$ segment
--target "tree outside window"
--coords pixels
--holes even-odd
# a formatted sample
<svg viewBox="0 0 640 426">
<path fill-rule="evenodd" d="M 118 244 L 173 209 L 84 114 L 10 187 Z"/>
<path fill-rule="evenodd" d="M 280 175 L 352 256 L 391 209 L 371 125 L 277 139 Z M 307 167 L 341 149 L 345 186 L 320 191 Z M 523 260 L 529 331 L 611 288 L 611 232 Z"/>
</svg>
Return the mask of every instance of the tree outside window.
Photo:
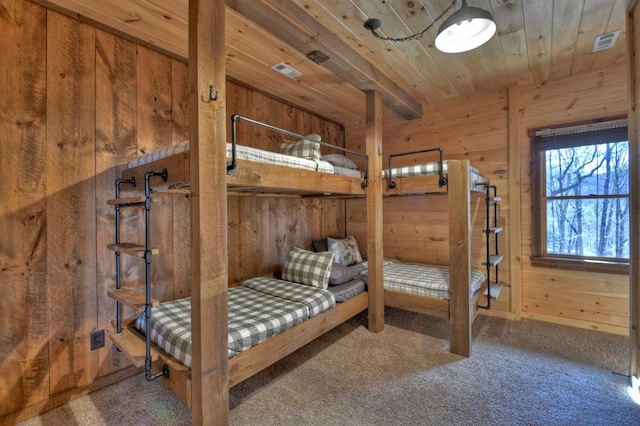
<svg viewBox="0 0 640 426">
<path fill-rule="evenodd" d="M 628 272 L 629 252 L 629 149 L 626 120 L 615 120 L 607 122 L 536 131 L 534 137 L 534 212 L 533 265 L 538 266 L 565 267 L 571 269 L 598 270 L 623 273 Z"/>
</svg>

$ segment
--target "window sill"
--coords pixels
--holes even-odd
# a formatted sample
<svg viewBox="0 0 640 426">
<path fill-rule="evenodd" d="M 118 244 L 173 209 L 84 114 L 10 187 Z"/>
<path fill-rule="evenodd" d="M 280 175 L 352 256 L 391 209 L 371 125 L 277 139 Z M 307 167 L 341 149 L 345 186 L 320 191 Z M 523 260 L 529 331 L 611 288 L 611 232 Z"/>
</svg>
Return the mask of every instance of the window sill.
<svg viewBox="0 0 640 426">
<path fill-rule="evenodd" d="M 630 268 L 628 263 L 618 262 L 594 261 L 548 257 L 536 257 L 532 256 L 530 258 L 533 267 L 541 267 L 562 269 L 580 271 L 596 272 L 623 275 L 629 275 Z"/>
</svg>

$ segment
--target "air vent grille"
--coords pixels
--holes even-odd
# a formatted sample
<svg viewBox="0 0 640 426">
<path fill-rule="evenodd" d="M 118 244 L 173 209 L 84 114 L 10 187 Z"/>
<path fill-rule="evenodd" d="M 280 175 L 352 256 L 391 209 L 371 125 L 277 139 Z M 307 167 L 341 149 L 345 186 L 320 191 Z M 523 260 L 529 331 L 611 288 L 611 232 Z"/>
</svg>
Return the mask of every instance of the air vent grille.
<svg viewBox="0 0 640 426">
<path fill-rule="evenodd" d="M 271 68 L 280 73 L 288 77 L 293 79 L 298 77 L 302 75 L 302 73 L 297 70 L 296 70 L 283 62 L 273 65 Z"/>
<path fill-rule="evenodd" d="M 614 47 L 620 32 L 619 30 L 617 31 L 611 32 L 600 35 L 596 37 L 593 46 L 592 53 L 607 49 Z"/>
</svg>

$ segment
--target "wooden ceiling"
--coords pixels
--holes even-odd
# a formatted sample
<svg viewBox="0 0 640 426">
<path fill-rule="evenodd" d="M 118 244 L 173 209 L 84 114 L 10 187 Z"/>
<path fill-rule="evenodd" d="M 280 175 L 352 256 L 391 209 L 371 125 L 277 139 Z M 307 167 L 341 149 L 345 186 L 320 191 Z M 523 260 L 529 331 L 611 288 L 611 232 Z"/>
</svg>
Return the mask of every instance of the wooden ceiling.
<svg viewBox="0 0 640 426">
<path fill-rule="evenodd" d="M 428 104 L 506 86 L 511 82 L 528 83 L 547 80 L 610 66 L 626 60 L 625 15 L 627 0 L 469 0 L 467 4 L 489 10 L 493 15 L 499 31 L 488 43 L 470 52 L 449 55 L 436 50 L 433 44 L 438 24 L 426 32 L 422 40 L 397 43 L 376 39 L 362 24 L 369 18 L 382 19 L 380 34 L 397 38 L 421 31 L 452 3 L 448 0 L 227 0 L 227 73 L 232 78 L 304 108 L 343 123 L 360 122 L 364 116 L 364 96 L 361 90 L 372 89 L 381 91 L 385 105 L 404 117 L 415 118 L 428 110 Z M 187 58 L 187 0 L 33 0 L 38 3 L 66 12 L 152 45 L 179 58 Z M 619 29 L 620 35 L 614 48 L 591 53 L 596 36 Z M 283 61 L 304 74 L 293 80 L 272 70 L 271 66 Z M 307 58 L 305 54 L 318 49 L 329 56 L 329 60 L 320 66 Z"/>
</svg>

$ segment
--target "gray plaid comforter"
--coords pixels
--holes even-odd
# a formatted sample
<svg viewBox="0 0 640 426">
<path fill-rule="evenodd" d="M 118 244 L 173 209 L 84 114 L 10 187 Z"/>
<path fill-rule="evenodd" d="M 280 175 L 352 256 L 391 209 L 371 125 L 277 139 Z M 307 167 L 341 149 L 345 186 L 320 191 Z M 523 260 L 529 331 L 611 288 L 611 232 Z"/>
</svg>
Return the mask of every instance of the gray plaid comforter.
<svg viewBox="0 0 640 426">
<path fill-rule="evenodd" d="M 280 333 L 336 305 L 335 298 L 330 291 L 276 279 L 259 277 L 244 281 L 237 287 L 228 290 L 229 321 L 228 356 L 231 357 Z M 191 298 L 161 303 L 159 307 L 152 309 L 151 324 L 151 341 L 188 367 L 191 367 Z M 136 320 L 135 327 L 144 334 L 145 330 L 145 318 L 143 313 Z"/>
<path fill-rule="evenodd" d="M 449 287 L 450 287 L 449 272 L 448 266 L 407 263 L 385 260 L 383 268 L 383 283 L 384 289 L 405 293 L 420 295 L 434 298 L 450 300 L 450 296 Z M 481 270 L 472 269 L 470 275 L 470 282 L 471 294 L 475 294 L 485 281 L 485 275 Z M 367 276 L 365 271 L 363 277 Z"/>
<path fill-rule="evenodd" d="M 280 165 L 328 173 L 334 173 L 334 168 L 330 163 L 320 160 L 312 160 L 263 150 L 251 147 L 236 144 L 237 158 L 240 159 L 264 163 Z M 129 162 L 127 167 L 132 168 L 180 153 L 189 151 L 189 141 L 185 141 L 181 143 L 172 145 L 150 153 L 145 154 Z M 231 158 L 231 144 L 227 142 L 226 149 L 226 156 Z"/>
</svg>

